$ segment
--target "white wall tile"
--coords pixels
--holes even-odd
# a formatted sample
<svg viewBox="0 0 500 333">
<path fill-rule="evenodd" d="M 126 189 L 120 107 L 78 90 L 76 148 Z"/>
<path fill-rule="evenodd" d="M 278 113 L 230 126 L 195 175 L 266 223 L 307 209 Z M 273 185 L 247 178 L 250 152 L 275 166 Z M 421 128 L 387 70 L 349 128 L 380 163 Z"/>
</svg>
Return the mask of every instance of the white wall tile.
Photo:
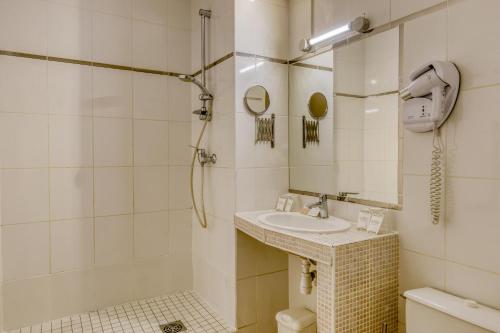
<svg viewBox="0 0 500 333">
<path fill-rule="evenodd" d="M 93 163 L 93 149 L 92 145 L 93 139 L 92 118 L 88 117 L 68 116 L 50 115 L 49 121 L 50 131 L 49 135 L 50 157 L 50 165 L 53 167 L 90 167 Z"/>
<path fill-rule="evenodd" d="M 127 166 L 132 165 L 133 148 L 132 139 L 132 120 L 128 119 L 108 118 L 94 118 L 94 166 Z"/>
<path fill-rule="evenodd" d="M 85 271 L 64 272 L 66 273 L 53 274 L 50 279 L 52 318 L 56 317 L 58 318 L 74 314 L 82 311 L 91 311 L 96 308 L 95 293 L 95 276 L 93 270 L 83 270 Z"/>
<path fill-rule="evenodd" d="M 191 29 L 191 3 L 183 0 L 168 0 L 168 23 L 169 27 L 173 27 L 181 29 L 185 29 L 187 30 Z"/>
<path fill-rule="evenodd" d="M 64 5 L 48 3 L 48 55 L 83 60 L 91 60 L 92 18 L 90 11 L 76 7 L 64 6 Z"/>
<path fill-rule="evenodd" d="M 124 264 L 126 265 L 122 265 L 107 267 L 100 267 L 95 269 L 95 289 L 97 308 L 102 308 L 130 301 L 134 299 L 134 271 L 132 265 Z"/>
<path fill-rule="evenodd" d="M 428 199 L 429 195 L 430 178 L 427 176 L 404 176 L 404 190 L 403 194 L 404 202 L 404 209 L 399 215 L 397 226 L 400 234 L 401 246 L 406 249 L 436 257 L 444 258 L 445 252 L 445 226 L 443 222 L 437 225 L 432 224 Z"/>
<path fill-rule="evenodd" d="M 132 21 L 126 18 L 94 12 L 92 18 L 92 50 L 93 60 L 98 62 L 129 66 L 132 64 Z"/>
<path fill-rule="evenodd" d="M 4 281 L 29 278 L 49 273 L 49 222 L 44 222 L 40 223 L 35 223 L 6 226 L 2 226 L 2 248 Z"/>
<path fill-rule="evenodd" d="M 169 157 L 169 123 L 166 121 L 134 120 L 134 165 L 138 166 L 141 165 L 157 165 L 168 165 Z"/>
<path fill-rule="evenodd" d="M 92 67 L 86 66 L 54 62 L 50 61 L 48 64 L 48 108 L 50 113 L 78 115 L 91 116 L 93 104 L 92 93 Z"/>
<path fill-rule="evenodd" d="M 101 217 L 95 218 L 95 264 L 101 266 L 121 264 L 129 262 L 132 258 L 133 252 L 133 236 L 132 215 L 120 215 L 122 216 Z"/>
<path fill-rule="evenodd" d="M 440 0 L 422 0 L 418 1 L 406 0 L 391 0 L 391 20 L 395 20 L 400 18 L 430 7 L 446 1 Z"/>
<path fill-rule="evenodd" d="M 411 251 L 402 250 L 400 253 L 400 285 L 399 287 L 401 292 L 412 289 L 424 287 L 432 287 L 443 290 L 445 286 L 445 261 L 427 256 L 421 255 Z"/>
<path fill-rule="evenodd" d="M 135 258 L 152 258 L 160 256 L 165 256 L 169 254 L 169 212 L 153 212 L 155 213 L 134 214 L 134 228 Z"/>
<path fill-rule="evenodd" d="M 450 262 L 447 262 L 446 269 L 446 288 L 451 293 L 466 298 L 474 300 L 481 299 L 480 303 L 496 308 L 500 308 L 500 301 L 497 296 L 500 294 L 500 275 L 489 272 L 482 271 Z"/>
<path fill-rule="evenodd" d="M 186 166 L 169 166 L 169 209 L 186 209 L 191 207 L 191 202 L 189 186 L 190 178 L 190 168 Z"/>
<path fill-rule="evenodd" d="M 190 57 L 186 56 L 190 54 L 191 50 L 190 36 L 191 32 L 190 30 L 174 28 L 168 28 L 168 33 L 167 60 L 167 67 L 168 71 L 172 72 L 181 73 L 189 73 L 191 68 Z"/>
<path fill-rule="evenodd" d="M 148 212 L 166 210 L 169 208 L 169 190 L 168 167 L 136 167 L 134 170 L 134 212 Z"/>
<path fill-rule="evenodd" d="M 5 303 L 10 305 L 4 308 L 4 327 L 14 329 L 38 322 L 42 322 L 51 317 L 50 294 L 50 277 L 44 277 L 42 278 L 19 280 L 3 284 L 3 294 Z"/>
<path fill-rule="evenodd" d="M 174 282 L 172 279 L 172 272 L 173 270 L 169 258 L 163 258 L 159 259 L 138 262 L 135 266 L 133 292 L 134 299 L 141 299 L 154 297 L 159 294 L 170 294 L 176 289 Z"/>
<path fill-rule="evenodd" d="M 133 18 L 159 24 L 167 24 L 167 12 L 168 0 L 133 0 Z"/>
<path fill-rule="evenodd" d="M 5 56 L 0 56 L 0 111 L 23 113 L 47 113 L 47 65 L 44 61 Z"/>
<path fill-rule="evenodd" d="M 191 121 L 191 115 L 192 109 L 190 97 L 191 95 L 191 85 L 187 83 L 181 81 L 177 78 L 173 77 L 168 77 L 168 90 L 167 95 L 169 105 L 168 109 L 169 115 L 169 120 L 184 121 Z M 200 105 L 196 104 L 199 106 L 194 106 L 194 108 L 198 109 Z"/>
<path fill-rule="evenodd" d="M 167 30 L 166 26 L 135 20 L 133 22 L 133 67 L 162 70 L 167 70 Z"/>
<path fill-rule="evenodd" d="M 143 119 L 168 120 L 167 89 L 167 84 L 168 78 L 164 76 L 141 73 L 134 73 L 133 79 L 134 83 L 133 94 L 134 98 L 134 118 Z"/>
<path fill-rule="evenodd" d="M 47 54 L 47 5 L 45 1 L 37 0 L 5 0 L 0 3 L 0 41 L 1 49 L 15 51 L 29 52 L 43 55 Z"/>
<path fill-rule="evenodd" d="M 0 113 L 0 150 L 2 153 L 2 167 L 6 168 L 40 167 L 44 167 L 48 166 L 48 117 L 43 115 L 26 115 L 22 114 Z"/>
<path fill-rule="evenodd" d="M 479 1 L 466 1 L 449 4 L 448 12 L 448 46 L 449 60 L 454 61 L 462 73 L 461 88 L 463 89 L 491 84 L 498 84 L 500 81 L 500 66 L 497 61 L 500 54 L 500 49 L 492 32 L 500 30 L 500 22 L 494 18 L 494 14 L 500 7 L 500 3 L 493 0 L 481 0 Z"/>
<path fill-rule="evenodd" d="M 169 165 L 189 165 L 191 162 L 193 152 L 193 148 L 190 147 L 191 143 L 191 122 L 184 122 L 171 121 L 169 124 Z"/>
<path fill-rule="evenodd" d="M 91 0 L 92 8 L 93 10 L 102 12 L 114 15 L 117 15 L 127 17 L 132 17 L 132 0 Z"/>
<path fill-rule="evenodd" d="M 94 252 L 94 230 L 93 219 L 72 220 L 67 220 L 51 222 L 51 234 L 50 238 L 51 242 L 51 273 L 55 273 L 59 272 L 84 269 L 89 267 L 93 264 Z"/>
<path fill-rule="evenodd" d="M 169 239 L 170 253 L 191 253 L 192 249 L 192 209 L 187 209 L 185 210 L 171 210 L 169 213 Z M 175 255 L 176 257 L 179 255 Z"/>
<path fill-rule="evenodd" d="M 499 130 L 500 116 L 492 106 L 498 104 L 500 88 L 496 86 L 477 90 L 463 91 L 447 125 L 446 137 L 447 147 L 447 172 L 449 176 L 465 177 L 500 178 L 500 137 Z"/>
<path fill-rule="evenodd" d="M 93 173 L 91 168 L 58 168 L 50 170 L 50 207 L 51 219 L 55 220 L 64 219 L 68 219 L 93 216 Z"/>
<path fill-rule="evenodd" d="M 41 221 L 48 221 L 49 217 L 49 198 L 48 169 L 14 169 L 10 170 L 2 170 L 1 188 L 2 224 L 11 224 Z"/>
<path fill-rule="evenodd" d="M 123 167 L 119 168 L 115 167 L 110 167 L 108 168 L 98 168 L 94 169 L 95 196 L 94 203 L 96 216 L 103 216 L 123 214 L 131 214 L 133 207 L 133 169 L 129 167 Z"/>
<path fill-rule="evenodd" d="M 500 199 L 498 195 L 500 191 L 500 180 L 453 178 L 447 180 L 447 188 L 446 205 L 447 213 L 446 236 L 446 253 L 449 260 L 490 271 L 500 273 L 500 262 L 491 259 L 490 253 L 498 253 L 500 245 L 496 240 L 500 227 L 496 221 L 500 205 Z"/>
<path fill-rule="evenodd" d="M 92 84 L 93 92 L 93 99 L 94 115 L 98 116 L 115 117 L 131 117 L 133 104 L 132 101 L 133 94 L 132 73 L 128 71 L 115 70 L 103 68 L 93 67 L 93 80 Z"/>
</svg>

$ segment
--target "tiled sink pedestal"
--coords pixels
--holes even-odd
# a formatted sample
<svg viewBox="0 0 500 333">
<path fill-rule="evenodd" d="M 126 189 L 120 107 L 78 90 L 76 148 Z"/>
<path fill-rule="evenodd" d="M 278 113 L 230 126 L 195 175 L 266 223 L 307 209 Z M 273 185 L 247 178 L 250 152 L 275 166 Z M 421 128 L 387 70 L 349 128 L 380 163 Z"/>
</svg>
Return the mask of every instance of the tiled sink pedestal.
<svg viewBox="0 0 500 333">
<path fill-rule="evenodd" d="M 375 235 L 353 228 L 345 232 L 336 234 L 306 234 L 280 231 L 263 225 L 257 220 L 257 216 L 267 212 L 236 213 L 235 224 L 237 229 L 265 244 L 296 255 L 309 258 L 317 262 L 317 317 L 318 333 L 342 333 L 346 332 L 361 333 L 397 332 L 398 302 L 398 256 L 399 246 L 397 233 L 388 233 L 381 235 Z"/>
</svg>

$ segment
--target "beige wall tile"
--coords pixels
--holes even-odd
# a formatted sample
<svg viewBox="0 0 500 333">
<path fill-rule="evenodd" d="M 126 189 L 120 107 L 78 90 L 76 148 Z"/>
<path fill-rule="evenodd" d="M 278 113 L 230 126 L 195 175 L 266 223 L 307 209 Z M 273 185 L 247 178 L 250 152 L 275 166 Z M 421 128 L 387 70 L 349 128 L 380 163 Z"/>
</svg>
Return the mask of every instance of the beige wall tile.
<svg viewBox="0 0 500 333">
<path fill-rule="evenodd" d="M 257 312 L 257 319 L 258 323 L 262 328 L 267 327 L 265 331 L 271 332 L 275 331 L 276 327 L 275 314 L 280 311 L 288 308 L 288 271 L 282 271 L 280 272 L 259 276 L 256 278 Z"/>
<path fill-rule="evenodd" d="M 134 212 L 148 212 L 164 210 L 168 210 L 169 198 L 169 190 L 168 167 L 136 167 L 134 170 Z"/>
<path fill-rule="evenodd" d="M 72 220 L 67 220 L 51 222 L 51 273 L 54 273 L 66 271 L 86 269 L 93 265 L 94 257 L 94 219 L 90 219 Z"/>
<path fill-rule="evenodd" d="M 189 184 L 190 180 L 190 168 L 186 166 L 169 166 L 169 209 L 184 209 L 191 208 L 192 204 L 191 201 Z"/>
<path fill-rule="evenodd" d="M 0 56 L 0 71 L 2 74 L 0 77 L 0 111 L 20 113 L 47 113 L 47 64 L 41 60 L 28 59 L 5 56 Z"/>
<path fill-rule="evenodd" d="M 134 297 L 134 299 L 141 299 L 155 297 L 159 295 L 165 295 L 177 290 L 175 283 L 172 279 L 172 266 L 168 257 L 151 261 L 146 261 L 135 264 Z"/>
<path fill-rule="evenodd" d="M 191 68 L 190 58 L 185 56 L 190 54 L 191 49 L 190 37 L 191 31 L 188 29 L 181 29 L 174 27 L 168 27 L 168 36 L 167 43 L 168 41 L 167 52 L 167 69 L 172 72 L 181 73 L 189 73 Z M 175 23 L 180 21 L 180 17 L 175 19 Z M 176 0 L 169 0 L 172 1 L 180 2 L 182 1 Z"/>
<path fill-rule="evenodd" d="M 127 17 L 132 17 L 132 0 L 91 0 L 89 4 L 93 10 L 102 12 L 114 15 L 117 15 Z M 75 0 L 73 1 L 79 1 Z"/>
<path fill-rule="evenodd" d="M 31 278 L 49 273 L 49 222 L 43 222 L 41 223 L 35 223 L 6 226 L 2 226 L 2 246 L 3 268 L 3 281 Z"/>
<path fill-rule="evenodd" d="M 94 12 L 92 16 L 92 53 L 94 61 L 128 66 L 132 65 L 132 21 L 126 18 Z"/>
<path fill-rule="evenodd" d="M 134 237 L 135 249 L 134 253 L 136 258 L 153 258 L 161 256 L 165 256 L 169 254 L 169 246 L 170 232 L 169 224 L 170 224 L 168 212 L 157 212 L 153 213 L 134 214 Z"/>
<path fill-rule="evenodd" d="M 48 7 L 48 55 L 85 60 L 91 60 L 92 20 L 91 12 L 82 8 L 66 6 L 49 2 Z"/>
<path fill-rule="evenodd" d="M 445 260 L 435 258 L 404 250 L 400 251 L 400 291 L 402 292 L 413 289 L 425 287 L 432 287 L 443 290 L 445 287 Z"/>
<path fill-rule="evenodd" d="M 446 253 L 449 260 L 498 273 L 500 273 L 500 262 L 492 259 L 491 254 L 499 251 L 500 244 L 496 241 L 500 226 L 496 223 L 500 205 L 498 193 L 500 193 L 500 180 L 450 178 L 447 184 L 447 190 L 448 194 L 446 198 L 447 215 L 446 234 Z"/>
<path fill-rule="evenodd" d="M 47 54 L 47 5 L 45 1 L 35 0 L 7 0 L 0 3 L 0 48 L 13 51 L 17 51 L 30 52 L 40 54 Z M 15 34 L 11 33 L 15 30 Z"/>
<path fill-rule="evenodd" d="M 95 295 L 95 276 L 93 270 L 83 270 L 85 271 L 66 272 L 52 275 L 50 281 L 52 318 L 58 318 L 70 315 L 84 311 L 91 311 L 96 308 Z"/>
<path fill-rule="evenodd" d="M 430 7 L 446 1 L 438 0 L 421 0 L 417 2 L 410 0 L 391 0 L 391 19 L 394 20 L 411 14 Z"/>
<path fill-rule="evenodd" d="M 492 84 L 498 84 L 500 81 L 500 66 L 496 60 L 500 54 L 500 48 L 497 43 L 493 32 L 500 30 L 500 22 L 494 18 L 494 14 L 500 7 L 500 3 L 493 0 L 482 0 L 478 1 L 464 1 L 454 2 L 449 5 L 448 14 L 448 49 L 449 59 L 455 62 L 460 69 L 462 74 L 461 85 L 462 89 Z M 465 19 L 468 24 L 463 24 Z"/>
<path fill-rule="evenodd" d="M 155 69 L 160 70 L 167 70 L 167 29 L 165 25 L 161 25 L 135 20 L 133 22 L 133 49 L 132 62 L 134 67 Z M 166 3 L 166 0 L 159 0 L 162 1 Z"/>
<path fill-rule="evenodd" d="M 95 264 L 99 266 L 106 266 L 129 263 L 132 258 L 133 254 L 133 236 L 132 215 L 119 215 L 121 216 L 99 217 L 95 219 Z"/>
<path fill-rule="evenodd" d="M 68 219 L 93 216 L 93 171 L 89 168 L 58 168 L 50 170 L 50 205 L 51 219 L 57 220 L 62 219 Z"/>
<path fill-rule="evenodd" d="M 98 118 L 94 118 L 94 166 L 127 166 L 132 165 L 132 148 L 133 144 L 132 133 L 132 120 L 128 119 Z"/>
<path fill-rule="evenodd" d="M 93 137 L 92 118 L 88 117 L 50 115 L 49 120 L 50 129 L 49 134 L 50 158 L 50 166 L 55 167 L 89 167 L 93 165 L 93 146 L 92 148 Z"/>
<path fill-rule="evenodd" d="M 257 277 L 251 277 L 243 279 L 237 281 L 237 327 L 243 327 L 257 322 L 257 314 L 258 310 L 257 305 Z"/>
<path fill-rule="evenodd" d="M 92 80 L 94 116 L 119 117 L 131 117 L 133 105 L 132 100 L 133 95 L 132 80 L 132 73 L 128 71 L 115 70 L 104 68 L 93 67 L 92 72 L 93 82 Z"/>
<path fill-rule="evenodd" d="M 154 23 L 161 24 L 167 24 L 167 10 L 168 0 L 133 0 L 133 18 Z"/>
<path fill-rule="evenodd" d="M 193 149 L 189 146 L 191 146 L 191 122 L 184 122 L 170 121 L 169 124 L 169 165 L 190 165 L 192 159 Z"/>
<path fill-rule="evenodd" d="M 103 267 L 95 269 L 95 291 L 97 308 L 105 308 L 103 307 L 124 303 L 134 299 L 134 293 L 135 275 L 132 265 L 124 264 L 126 265 L 118 265 L 107 267 Z"/>
<path fill-rule="evenodd" d="M 20 169 L 16 170 L 2 170 L 1 187 L 1 198 L 2 214 L 1 225 L 30 222 L 45 221 L 49 221 L 49 194 L 48 169 Z"/>
<path fill-rule="evenodd" d="M 92 91 L 92 67 L 72 64 L 60 63 L 52 61 L 48 63 L 48 107 L 50 113 L 74 115 L 91 116 L 93 104 Z"/>
<path fill-rule="evenodd" d="M 94 171 L 95 195 L 95 216 L 103 216 L 123 214 L 131 214 L 133 207 L 133 169 L 128 167 L 118 168 L 113 167 L 111 168 L 96 168 Z"/>
<path fill-rule="evenodd" d="M 170 253 L 191 253 L 192 249 L 192 213 L 191 209 L 186 209 L 184 210 L 174 210 L 169 212 L 169 248 Z"/>
<path fill-rule="evenodd" d="M 166 121 L 134 120 L 134 165 L 139 166 L 141 165 L 152 166 L 168 165 L 169 159 L 168 151 L 169 147 L 169 123 Z"/>
<path fill-rule="evenodd" d="M 2 286 L 4 303 L 10 305 L 4 308 L 4 329 L 13 329 L 44 321 L 51 317 L 50 286 L 50 277 L 42 277 L 40 278 L 21 280 L 6 283 Z"/>
<path fill-rule="evenodd" d="M 190 4 L 183 0 L 168 0 L 168 23 L 169 27 L 173 27 L 183 29 L 187 29 L 187 30 L 191 29 L 191 20 L 190 13 L 191 8 Z"/>
<path fill-rule="evenodd" d="M 168 77 L 142 73 L 134 73 L 133 76 L 134 118 L 141 119 L 168 120 L 167 91 L 167 87 Z"/>
<path fill-rule="evenodd" d="M 184 121 L 191 121 L 191 114 L 192 110 L 199 108 L 199 103 L 197 102 L 196 107 L 194 104 L 192 109 L 190 97 L 191 95 L 191 86 L 188 84 L 179 80 L 178 78 L 170 77 L 169 76 L 167 85 L 168 85 L 167 97 L 169 105 L 168 110 L 169 116 L 169 120 Z"/>
<path fill-rule="evenodd" d="M 0 116 L 0 149 L 2 152 L 2 160 L 1 165 L 5 168 L 23 168 L 44 167 L 48 166 L 48 117 L 41 115 L 26 115 L 20 114 L 2 113 Z"/>
</svg>

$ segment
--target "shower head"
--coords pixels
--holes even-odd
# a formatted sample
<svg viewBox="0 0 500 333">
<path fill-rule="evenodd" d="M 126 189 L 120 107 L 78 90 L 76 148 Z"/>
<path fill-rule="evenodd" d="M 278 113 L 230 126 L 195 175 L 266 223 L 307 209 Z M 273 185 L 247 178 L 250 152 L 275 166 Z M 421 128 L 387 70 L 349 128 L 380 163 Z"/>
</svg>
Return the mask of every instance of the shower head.
<svg viewBox="0 0 500 333">
<path fill-rule="evenodd" d="M 209 91 L 201 82 L 197 80 L 194 76 L 182 74 L 178 76 L 179 79 L 184 82 L 189 82 L 194 84 L 199 87 L 202 91 L 204 95 L 212 97 L 212 95 Z"/>
</svg>

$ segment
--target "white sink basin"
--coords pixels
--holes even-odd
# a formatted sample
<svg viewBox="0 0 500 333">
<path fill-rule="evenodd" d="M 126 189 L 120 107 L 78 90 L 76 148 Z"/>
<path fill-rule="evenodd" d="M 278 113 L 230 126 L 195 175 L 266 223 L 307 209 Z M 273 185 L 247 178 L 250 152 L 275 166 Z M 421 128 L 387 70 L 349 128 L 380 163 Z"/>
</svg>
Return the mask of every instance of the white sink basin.
<svg viewBox="0 0 500 333">
<path fill-rule="evenodd" d="M 281 229 L 297 232 L 308 233 L 331 233 L 342 232 L 350 229 L 351 225 L 348 221 L 334 217 L 324 218 L 326 219 L 312 217 L 297 213 L 274 212 L 258 216 L 258 221 L 264 224 Z"/>
</svg>

